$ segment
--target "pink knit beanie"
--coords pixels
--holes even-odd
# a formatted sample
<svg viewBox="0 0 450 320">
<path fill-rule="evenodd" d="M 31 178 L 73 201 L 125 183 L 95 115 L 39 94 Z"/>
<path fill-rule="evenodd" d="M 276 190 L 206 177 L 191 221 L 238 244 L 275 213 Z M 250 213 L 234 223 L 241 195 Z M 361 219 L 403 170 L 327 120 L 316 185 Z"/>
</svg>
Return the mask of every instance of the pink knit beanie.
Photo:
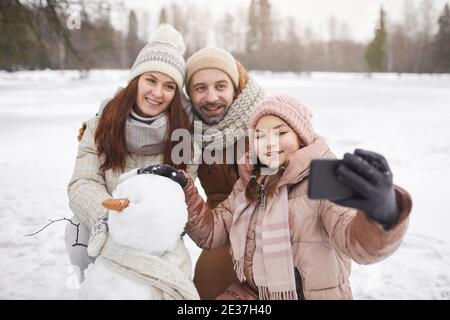
<svg viewBox="0 0 450 320">
<path fill-rule="evenodd" d="M 316 134 L 313 129 L 311 121 L 312 115 L 308 109 L 299 101 L 295 98 L 287 95 L 276 95 L 274 96 L 268 97 L 262 101 L 259 105 L 255 107 L 250 116 L 248 127 L 250 129 L 255 129 L 257 123 L 260 118 L 266 115 L 274 115 L 279 117 L 283 120 L 288 123 L 291 128 L 296 132 L 303 144 L 308 145 L 312 143 Z"/>
</svg>

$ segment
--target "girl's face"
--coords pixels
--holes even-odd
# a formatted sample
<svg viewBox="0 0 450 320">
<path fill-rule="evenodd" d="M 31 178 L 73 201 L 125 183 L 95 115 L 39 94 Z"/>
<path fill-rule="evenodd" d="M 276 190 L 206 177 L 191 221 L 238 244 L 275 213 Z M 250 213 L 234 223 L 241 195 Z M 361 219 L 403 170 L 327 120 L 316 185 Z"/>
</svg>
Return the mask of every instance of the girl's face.
<svg viewBox="0 0 450 320">
<path fill-rule="evenodd" d="M 275 169 L 286 164 L 289 154 L 296 152 L 301 146 L 300 139 L 289 125 L 279 117 L 272 115 L 266 115 L 261 117 L 257 123 L 255 129 L 254 144 L 258 158 L 262 164 L 272 169 Z"/>
<path fill-rule="evenodd" d="M 140 75 L 138 82 L 138 89 L 136 101 L 137 109 L 137 113 L 142 116 L 151 117 L 157 116 L 166 110 L 174 98 L 177 87 L 176 82 L 170 77 L 162 73 L 156 72 L 148 72 Z"/>
</svg>

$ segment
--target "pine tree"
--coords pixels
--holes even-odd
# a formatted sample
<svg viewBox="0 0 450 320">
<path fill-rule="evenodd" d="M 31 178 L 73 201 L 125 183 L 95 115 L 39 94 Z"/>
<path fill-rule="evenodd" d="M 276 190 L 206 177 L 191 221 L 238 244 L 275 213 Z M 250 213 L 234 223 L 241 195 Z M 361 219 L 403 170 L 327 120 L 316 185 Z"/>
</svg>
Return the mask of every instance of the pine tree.
<svg viewBox="0 0 450 320">
<path fill-rule="evenodd" d="M 166 9 L 163 7 L 160 12 L 159 19 L 159 24 L 166 24 L 167 22 L 167 18 Z"/>
<path fill-rule="evenodd" d="M 32 58 L 33 46 L 36 46 L 39 52 L 41 48 L 37 47 L 38 44 L 37 33 L 33 32 L 34 28 L 31 19 L 26 19 L 32 14 L 31 10 L 16 1 L 9 0 L 0 2 L 0 30 L 2 35 L 0 38 L 0 69 L 11 71 L 13 71 L 25 65 L 30 65 Z M 30 24 L 26 22 L 30 20 Z"/>
<path fill-rule="evenodd" d="M 70 33 L 65 23 L 67 17 L 65 16 L 68 0 L 27 1 L 11 0 L 2 0 L 0 4 L 0 69 L 11 71 L 24 68 L 53 68 L 59 66 L 59 60 L 60 46 L 64 47 L 64 51 L 70 54 L 79 63 L 81 59 L 78 51 L 75 50 L 73 43 L 70 37 Z"/>
<path fill-rule="evenodd" d="M 141 46 L 140 47 L 140 42 L 138 36 L 138 23 L 137 18 L 135 13 L 132 9 L 129 13 L 128 22 L 128 31 L 126 39 L 127 57 L 128 65 L 131 67 L 136 58 Z"/>
<path fill-rule="evenodd" d="M 115 58 L 113 53 L 117 53 L 119 51 L 116 47 L 116 44 L 114 40 L 115 36 L 115 30 L 111 22 L 110 13 L 111 15 L 111 7 L 106 6 L 101 9 L 101 3 L 97 12 L 98 16 L 94 23 L 95 29 L 93 30 L 94 44 L 92 53 L 91 57 L 93 62 L 93 67 L 105 68 L 109 67 L 117 62 Z"/>
<path fill-rule="evenodd" d="M 387 36 L 385 28 L 385 12 L 381 6 L 380 11 L 380 16 L 379 25 L 376 30 L 374 39 L 370 42 L 366 49 L 365 56 L 366 63 L 370 72 L 384 72 L 386 68 L 386 40 Z"/>
<path fill-rule="evenodd" d="M 258 32 L 259 0 L 252 0 L 250 4 L 248 15 L 248 30 L 246 40 L 246 50 L 248 54 L 250 54 L 258 50 L 259 39 L 258 38 Z"/>
<path fill-rule="evenodd" d="M 260 0 L 259 6 L 259 10 L 258 25 L 260 32 L 260 44 L 259 44 L 261 48 L 266 48 L 271 47 L 272 42 L 273 38 L 272 21 L 271 6 L 269 0 Z"/>
<path fill-rule="evenodd" d="M 286 69 L 289 71 L 297 72 L 301 71 L 302 63 L 302 47 L 299 34 L 298 34 L 296 24 L 294 18 L 288 18 L 287 25 L 288 30 L 287 37 L 287 45 L 285 49 L 285 55 Z"/>
<path fill-rule="evenodd" d="M 448 4 L 446 4 L 442 13 L 438 20 L 439 30 L 435 38 L 434 47 L 434 59 L 435 63 L 434 70 L 437 72 L 450 72 L 450 9 Z"/>
</svg>

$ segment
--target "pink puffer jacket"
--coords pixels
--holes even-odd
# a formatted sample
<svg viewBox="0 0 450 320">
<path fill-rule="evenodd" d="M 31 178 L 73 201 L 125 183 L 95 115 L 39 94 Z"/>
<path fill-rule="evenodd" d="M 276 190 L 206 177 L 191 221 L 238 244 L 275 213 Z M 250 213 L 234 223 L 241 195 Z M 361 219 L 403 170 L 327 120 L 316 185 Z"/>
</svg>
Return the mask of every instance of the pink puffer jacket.
<svg viewBox="0 0 450 320">
<path fill-rule="evenodd" d="M 396 225 L 387 231 L 378 223 L 367 218 L 363 212 L 339 206 L 329 201 L 310 200 L 307 196 L 308 167 L 313 158 L 333 158 L 334 156 L 322 138 L 318 137 L 313 143 L 294 155 L 280 181 L 280 185 L 288 184 L 289 221 L 294 265 L 299 271 L 301 278 L 296 287 L 302 299 L 353 299 L 349 279 L 351 268 L 351 259 L 360 264 L 369 264 L 377 262 L 391 255 L 398 248 L 407 229 L 408 217 L 412 207 L 411 197 L 406 191 L 396 186 L 397 199 L 401 213 Z M 229 197 L 213 210 L 208 207 L 199 195 L 191 179 L 185 189 L 189 218 L 186 230 L 192 239 L 203 249 L 212 249 L 229 243 L 229 236 L 233 215 L 232 208 L 236 207 L 236 194 L 244 192 L 250 176 L 250 166 L 240 165 L 240 178 L 235 185 Z M 254 214 L 250 224 L 247 236 L 244 267 L 248 286 L 256 290 L 253 280 L 252 262 L 255 249 L 255 238 L 256 214 Z"/>
</svg>

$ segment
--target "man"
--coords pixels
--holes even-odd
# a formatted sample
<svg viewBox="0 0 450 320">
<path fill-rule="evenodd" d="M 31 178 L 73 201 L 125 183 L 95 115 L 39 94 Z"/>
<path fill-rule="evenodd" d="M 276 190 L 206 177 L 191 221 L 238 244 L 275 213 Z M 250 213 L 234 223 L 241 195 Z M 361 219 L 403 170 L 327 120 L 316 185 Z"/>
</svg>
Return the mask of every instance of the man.
<svg viewBox="0 0 450 320">
<path fill-rule="evenodd" d="M 214 208 L 228 197 L 235 183 L 239 178 L 237 162 L 242 155 L 243 149 L 239 147 L 247 144 L 247 122 L 252 109 L 265 97 L 262 89 L 254 83 L 240 63 L 227 51 L 217 48 L 204 48 L 195 53 L 187 60 L 186 69 L 186 88 L 192 103 L 194 114 L 194 132 L 201 133 L 202 161 L 198 169 L 198 177 L 207 197 L 207 202 L 210 207 Z M 195 271 L 194 280 L 201 299 L 213 299 L 223 292 L 232 282 L 237 281 L 228 245 L 218 249 L 209 251 L 203 251 L 198 259 Z M 212 159 L 206 159 L 210 154 Z"/>
</svg>

